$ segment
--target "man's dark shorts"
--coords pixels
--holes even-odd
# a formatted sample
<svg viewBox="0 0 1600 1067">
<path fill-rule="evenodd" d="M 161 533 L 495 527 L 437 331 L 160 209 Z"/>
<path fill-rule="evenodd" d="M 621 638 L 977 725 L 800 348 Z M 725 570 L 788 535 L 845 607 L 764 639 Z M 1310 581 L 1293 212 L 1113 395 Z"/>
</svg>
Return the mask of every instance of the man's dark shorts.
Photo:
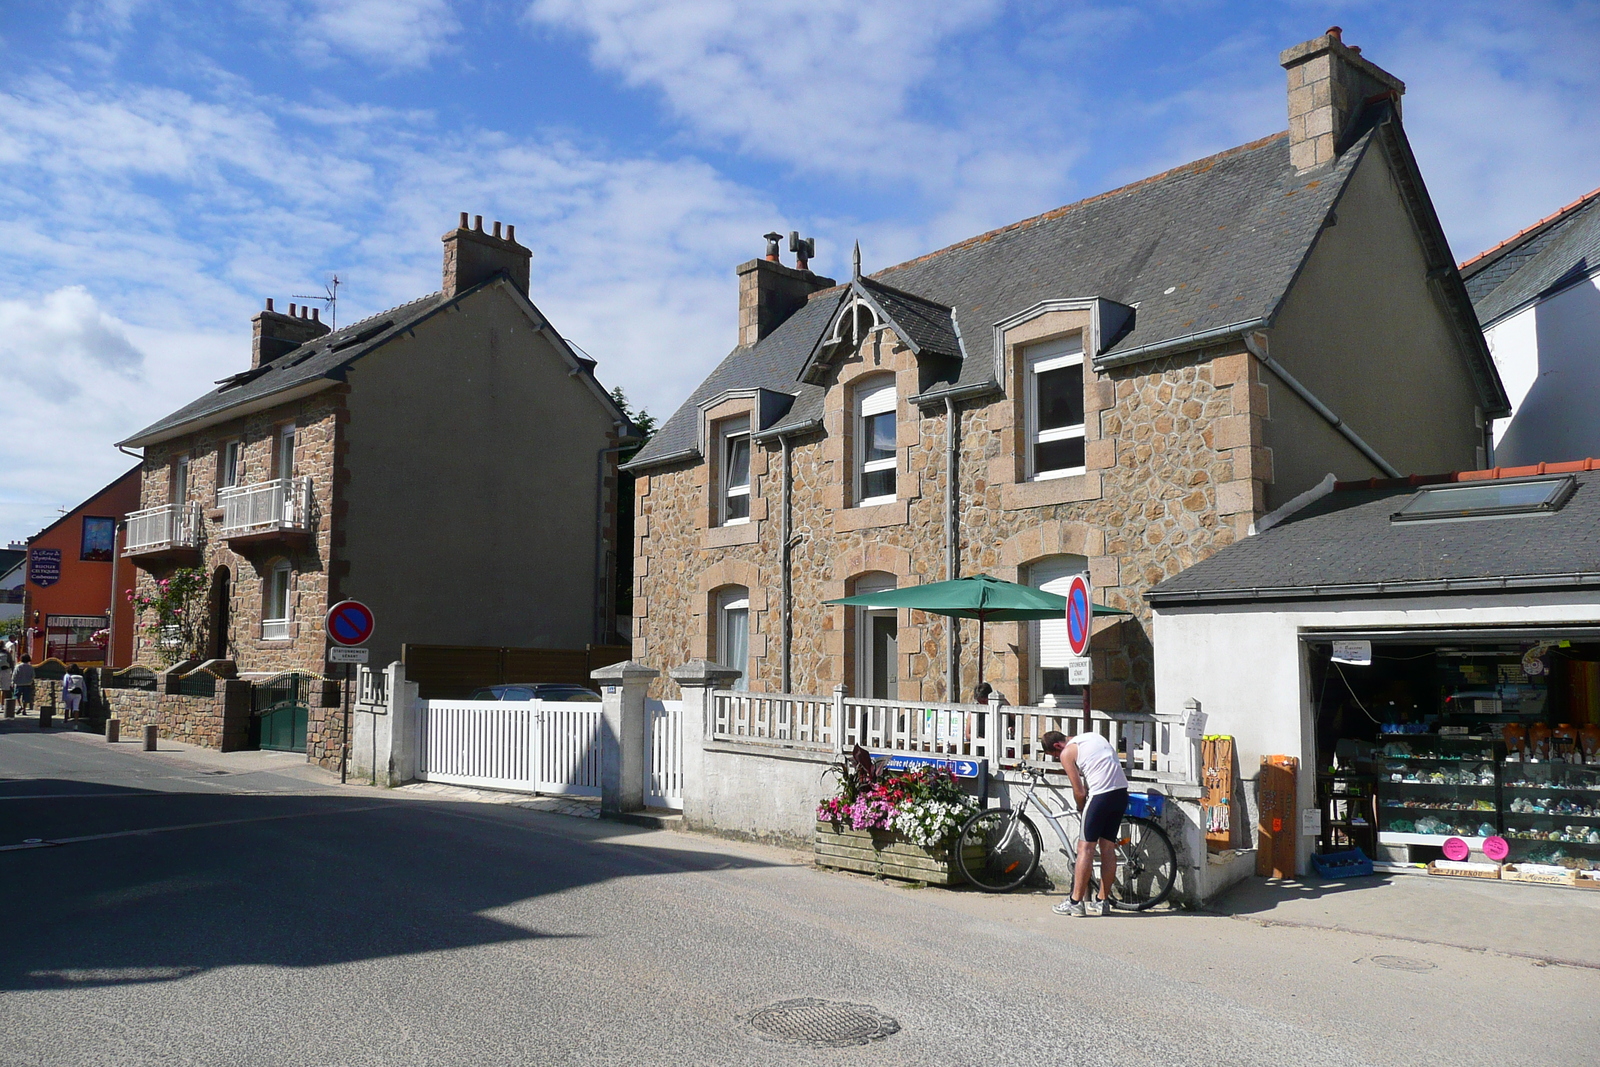
<svg viewBox="0 0 1600 1067">
<path fill-rule="evenodd" d="M 1083 830 L 1083 841 L 1109 840 L 1114 841 L 1118 838 L 1118 828 L 1126 812 L 1128 801 L 1128 790 L 1123 788 L 1096 795 L 1091 798 L 1084 813 Z"/>
</svg>

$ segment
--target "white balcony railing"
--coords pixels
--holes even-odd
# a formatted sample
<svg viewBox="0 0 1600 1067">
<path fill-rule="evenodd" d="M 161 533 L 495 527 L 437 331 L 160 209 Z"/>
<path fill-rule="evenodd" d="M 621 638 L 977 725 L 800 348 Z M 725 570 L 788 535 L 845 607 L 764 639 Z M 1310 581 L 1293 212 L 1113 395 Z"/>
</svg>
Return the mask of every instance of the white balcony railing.
<svg viewBox="0 0 1600 1067">
<path fill-rule="evenodd" d="M 198 503 L 162 505 L 130 513 L 127 518 L 127 529 L 124 556 L 169 549 L 196 549 L 200 546 L 201 511 Z"/>
<path fill-rule="evenodd" d="M 309 529 L 312 495 L 312 480 L 308 477 L 280 479 L 249 485 L 224 488 L 218 492 L 219 503 L 223 510 L 222 537 L 233 537 L 277 531 L 303 531 Z"/>
</svg>

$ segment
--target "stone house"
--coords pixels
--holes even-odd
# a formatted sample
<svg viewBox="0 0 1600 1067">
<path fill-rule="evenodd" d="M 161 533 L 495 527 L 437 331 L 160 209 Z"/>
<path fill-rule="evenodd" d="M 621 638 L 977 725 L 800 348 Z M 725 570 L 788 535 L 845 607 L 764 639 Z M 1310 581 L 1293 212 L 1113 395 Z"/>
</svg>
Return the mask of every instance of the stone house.
<svg viewBox="0 0 1600 1067">
<path fill-rule="evenodd" d="M 372 607 L 378 624 L 368 648 L 374 665 L 398 659 L 402 643 L 578 648 L 615 639 L 616 451 L 634 438 L 633 427 L 593 374 L 595 363 L 576 352 L 529 299 L 529 251 L 496 221 L 489 233 L 462 213 L 460 226 L 445 235 L 442 290 L 333 331 L 314 309 L 268 307 L 254 317 L 251 365 L 121 444 L 144 450 L 141 510 L 129 516 L 125 556 L 139 566 L 141 589 L 180 566 L 202 567 L 210 577 L 207 653 L 248 677 L 327 670 L 326 608 L 344 598 L 360 599 Z M 137 659 L 154 666 L 161 650 L 144 636 Z M 319 723 L 311 722 L 311 749 L 318 750 Z"/>
<path fill-rule="evenodd" d="M 739 266 L 739 343 L 627 467 L 636 477 L 634 659 L 662 671 L 699 657 L 737 667 L 751 690 L 825 694 L 841 683 L 858 696 L 942 701 L 970 697 L 960 680 L 975 678 L 975 627 L 924 614 L 826 606 L 830 598 L 978 573 L 1052 588 L 1075 571 L 1089 571 L 1097 600 L 1132 614 L 1096 627 L 1096 706 L 1137 711 L 1153 707 L 1147 589 L 1249 533 L 1253 523 L 1331 474 L 1343 479 L 1476 467 L 1483 457 L 1488 419 L 1506 412 L 1506 400 L 1401 125 L 1402 83 L 1345 45 L 1336 30 L 1284 52 L 1291 129 L 879 271 L 841 284 L 780 262 L 774 234 L 766 258 Z M 1081 695 L 1066 684 L 1061 623 L 991 624 L 984 673 L 1014 703 Z"/>
</svg>

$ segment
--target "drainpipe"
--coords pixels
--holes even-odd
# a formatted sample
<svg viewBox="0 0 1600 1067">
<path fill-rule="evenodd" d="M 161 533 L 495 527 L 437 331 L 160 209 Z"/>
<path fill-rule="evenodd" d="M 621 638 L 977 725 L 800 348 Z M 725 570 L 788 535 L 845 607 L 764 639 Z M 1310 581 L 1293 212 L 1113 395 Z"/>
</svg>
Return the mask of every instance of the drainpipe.
<svg viewBox="0 0 1600 1067">
<path fill-rule="evenodd" d="M 782 453 L 781 532 L 781 603 L 780 607 L 781 627 L 781 693 L 791 693 L 792 647 L 792 552 L 794 539 L 792 534 L 792 442 L 788 436 L 781 436 L 780 441 Z"/>
<path fill-rule="evenodd" d="M 1387 477 L 1398 478 L 1403 476 L 1338 416 L 1315 396 L 1280 364 L 1268 354 L 1266 349 L 1267 335 L 1263 330 L 1243 334 L 1244 342 L 1248 350 L 1338 432 L 1343 436 Z"/>
<path fill-rule="evenodd" d="M 945 396 L 945 404 L 947 425 L 946 442 L 947 502 L 945 522 L 946 580 L 954 580 L 960 576 L 958 554 L 959 463 L 958 459 L 959 431 L 954 397 Z M 960 703 L 959 676 L 959 619 L 953 616 L 949 620 L 947 631 L 947 702 Z"/>
<path fill-rule="evenodd" d="M 606 539 L 604 509 L 605 491 L 606 455 L 623 451 L 632 446 L 628 444 L 605 447 L 597 451 L 596 514 L 595 608 L 594 639 L 596 644 L 605 644 L 607 620 L 606 605 L 611 602 L 612 595 L 605 553 Z M 617 429 L 620 435 L 625 429 L 624 425 L 619 423 Z"/>
<path fill-rule="evenodd" d="M 110 669 L 115 667 L 113 662 L 116 646 L 116 614 L 118 607 L 117 598 L 120 556 L 119 535 L 124 534 L 126 530 L 126 519 L 119 519 L 114 526 L 110 598 L 108 614 L 108 635 L 104 667 Z"/>
</svg>

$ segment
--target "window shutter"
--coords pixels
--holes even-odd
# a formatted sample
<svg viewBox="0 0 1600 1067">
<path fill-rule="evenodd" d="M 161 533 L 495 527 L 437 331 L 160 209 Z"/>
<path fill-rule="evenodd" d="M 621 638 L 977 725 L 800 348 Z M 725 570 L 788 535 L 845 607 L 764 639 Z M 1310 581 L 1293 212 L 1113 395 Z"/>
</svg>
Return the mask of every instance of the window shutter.
<svg viewBox="0 0 1600 1067">
<path fill-rule="evenodd" d="M 1038 643 L 1039 665 L 1043 668 L 1064 668 L 1072 657 L 1064 614 L 1061 618 L 1038 620 Z M 1070 586 L 1072 578 L 1086 569 L 1086 560 L 1070 557 L 1036 566 L 1032 572 L 1032 585 L 1045 591 L 1065 596 Z"/>
</svg>

